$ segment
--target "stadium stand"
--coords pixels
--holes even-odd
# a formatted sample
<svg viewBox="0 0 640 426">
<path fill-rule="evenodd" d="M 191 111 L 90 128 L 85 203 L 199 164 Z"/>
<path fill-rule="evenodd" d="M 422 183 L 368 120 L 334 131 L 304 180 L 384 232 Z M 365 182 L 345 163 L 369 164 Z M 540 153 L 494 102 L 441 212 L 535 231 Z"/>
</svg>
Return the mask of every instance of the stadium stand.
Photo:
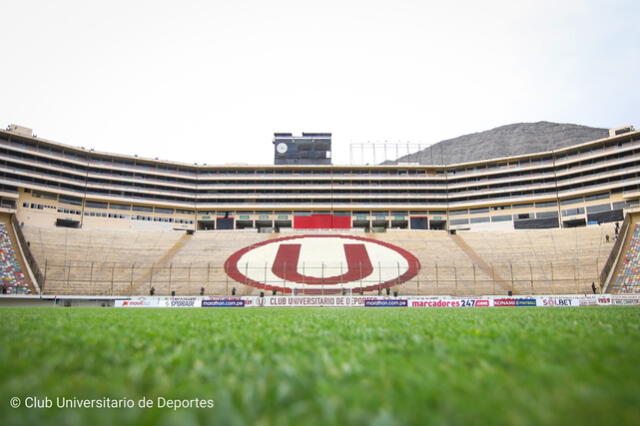
<svg viewBox="0 0 640 426">
<path fill-rule="evenodd" d="M 152 288 L 157 295 L 190 295 L 199 294 L 202 288 L 207 294 L 228 295 L 235 286 L 238 295 L 254 295 L 261 291 L 230 279 L 224 269 L 224 261 L 237 250 L 285 235 L 302 235 L 311 233 L 294 231 L 284 234 L 270 234 L 251 231 L 220 231 L 196 232 L 193 236 L 177 231 L 95 231 L 60 228 L 44 228 L 25 226 L 24 231 L 30 242 L 31 250 L 46 273 L 45 292 L 51 294 L 93 294 L 110 295 L 149 294 Z M 588 292 L 611 248 L 612 241 L 607 242 L 604 235 L 613 235 L 613 224 L 580 228 L 493 232 L 463 232 L 453 235 L 438 231 L 388 231 L 384 233 L 340 232 L 379 240 L 401 247 L 416 256 L 423 266 L 415 278 L 392 288 L 404 294 L 501 294 L 584 293 Z M 250 265 L 254 268 L 265 268 L 265 265 Z"/>
<path fill-rule="evenodd" d="M 590 293 L 591 282 L 597 281 L 598 274 L 611 249 L 612 241 L 607 242 L 606 235 L 613 235 L 615 227 L 611 224 L 604 225 L 579 228 L 519 231 L 463 232 L 453 235 L 433 231 L 413 232 L 396 231 L 383 234 L 386 240 L 409 250 L 421 260 L 422 268 L 416 280 L 403 285 L 403 291 L 419 294 L 498 294 L 511 291 L 515 294 L 568 293 Z"/>
<path fill-rule="evenodd" d="M 13 236 L 11 234 L 11 224 L 4 216 L 0 222 L 0 275 L 1 285 L 0 292 L 4 294 L 11 293 L 32 293 L 32 287 L 26 273 L 26 269 L 23 263 L 20 259 L 20 255 L 16 250 Z"/>
<path fill-rule="evenodd" d="M 45 276 L 43 291 L 49 294 L 130 294 L 132 285 L 149 276 L 151 269 L 160 264 L 163 258 L 180 240 L 185 232 L 171 231 L 151 231 L 93 230 L 36 227 L 25 225 L 23 231 L 30 244 L 30 248 Z"/>
<path fill-rule="evenodd" d="M 615 280 L 614 287 L 614 292 L 626 294 L 635 294 L 640 293 L 640 225 L 636 224 L 633 231 L 629 245 L 623 259 L 623 262 Z"/>
</svg>

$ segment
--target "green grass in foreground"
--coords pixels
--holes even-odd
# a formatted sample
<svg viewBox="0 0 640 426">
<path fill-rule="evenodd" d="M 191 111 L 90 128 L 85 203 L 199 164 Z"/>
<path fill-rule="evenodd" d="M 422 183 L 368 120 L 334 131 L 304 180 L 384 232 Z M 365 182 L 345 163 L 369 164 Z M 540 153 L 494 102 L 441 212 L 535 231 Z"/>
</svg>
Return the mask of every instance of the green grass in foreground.
<svg viewBox="0 0 640 426">
<path fill-rule="evenodd" d="M 417 309 L 330 309 L 326 308 L 147 310 L 59 308 L 0 308 L 3 331 L 0 340 L 0 424 L 12 425 L 73 424 L 84 425 L 131 424 L 324 424 L 637 424 L 640 414 L 640 309 L 632 307 L 589 308 Z M 201 409 L 101 409 L 11 408 L 8 401 L 14 396 L 97 398 L 213 398 L 215 407 Z"/>
</svg>

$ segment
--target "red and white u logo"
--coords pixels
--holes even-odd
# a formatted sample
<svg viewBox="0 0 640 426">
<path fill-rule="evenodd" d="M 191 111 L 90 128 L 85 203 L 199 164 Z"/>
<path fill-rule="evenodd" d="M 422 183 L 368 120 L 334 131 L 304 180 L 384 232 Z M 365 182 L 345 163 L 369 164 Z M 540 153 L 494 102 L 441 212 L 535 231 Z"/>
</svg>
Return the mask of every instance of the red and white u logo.
<svg viewBox="0 0 640 426">
<path fill-rule="evenodd" d="M 244 248 L 231 255 L 225 263 L 225 270 L 230 277 L 239 282 L 256 287 L 269 290 L 274 289 L 288 294 L 294 289 L 301 293 L 334 293 L 346 289 L 362 289 L 366 291 L 400 284 L 414 277 L 420 269 L 420 264 L 417 258 L 407 251 L 393 245 L 376 240 L 352 236 L 336 235 L 306 235 L 286 237 L 267 241 Z"/>
</svg>

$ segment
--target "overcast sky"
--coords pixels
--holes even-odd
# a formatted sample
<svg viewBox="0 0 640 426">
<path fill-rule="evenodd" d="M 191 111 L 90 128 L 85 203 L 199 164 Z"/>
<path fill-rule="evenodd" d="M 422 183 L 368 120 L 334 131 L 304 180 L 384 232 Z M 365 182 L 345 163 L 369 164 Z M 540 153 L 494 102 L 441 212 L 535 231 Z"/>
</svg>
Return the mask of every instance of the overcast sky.
<svg viewBox="0 0 640 426">
<path fill-rule="evenodd" d="M 0 126 L 16 123 L 33 128 L 38 136 L 67 144 L 111 152 L 211 164 L 233 163 L 270 164 L 273 160 L 272 132 L 328 131 L 334 134 L 334 163 L 348 164 L 350 143 L 387 141 L 428 145 L 449 138 L 516 122 L 553 121 L 608 128 L 631 123 L 640 128 L 640 1 L 426 1 L 395 0 L 337 1 L 270 0 L 200 1 L 63 1 L 0 0 L 2 61 L 0 65 Z"/>
</svg>

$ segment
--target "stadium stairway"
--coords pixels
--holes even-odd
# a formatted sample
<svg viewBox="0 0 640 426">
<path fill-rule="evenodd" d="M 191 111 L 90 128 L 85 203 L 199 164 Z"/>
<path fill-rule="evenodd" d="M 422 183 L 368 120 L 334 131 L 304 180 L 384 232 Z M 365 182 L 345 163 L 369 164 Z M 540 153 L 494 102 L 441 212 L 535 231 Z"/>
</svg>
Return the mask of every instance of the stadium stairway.
<svg viewBox="0 0 640 426">
<path fill-rule="evenodd" d="M 33 281 L 22 251 L 22 247 L 19 243 L 15 233 L 11 219 L 11 215 L 7 213 L 0 213 L 0 290 L 3 294 L 10 293 L 33 293 L 37 291 Z"/>
<path fill-rule="evenodd" d="M 189 234 L 184 234 L 159 260 L 138 279 L 133 282 L 132 287 L 133 294 L 140 293 L 142 287 L 146 287 L 149 283 L 153 283 L 154 278 L 162 274 L 170 264 L 172 259 L 192 240 L 193 236 Z"/>
<path fill-rule="evenodd" d="M 498 273 L 468 244 L 464 241 L 460 235 L 455 234 L 449 236 L 459 248 L 468 256 L 472 263 L 476 265 L 496 283 L 506 291 L 510 291 L 516 292 L 513 288 L 512 283 L 506 280 Z"/>
</svg>

